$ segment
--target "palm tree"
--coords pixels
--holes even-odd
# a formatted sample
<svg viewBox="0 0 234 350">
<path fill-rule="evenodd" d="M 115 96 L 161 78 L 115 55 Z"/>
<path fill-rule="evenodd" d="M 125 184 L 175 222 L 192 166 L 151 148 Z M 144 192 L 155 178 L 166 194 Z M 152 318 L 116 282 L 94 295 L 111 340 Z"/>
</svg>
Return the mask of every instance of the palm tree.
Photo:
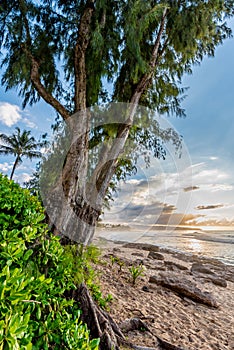
<svg viewBox="0 0 234 350">
<path fill-rule="evenodd" d="M 36 141 L 34 137 L 31 135 L 31 131 L 24 130 L 21 132 L 20 128 L 16 126 L 16 132 L 9 136 L 4 134 L 0 134 L 0 141 L 4 144 L 0 144 L 0 154 L 9 155 L 14 155 L 16 158 L 11 172 L 10 179 L 12 179 L 16 168 L 22 161 L 22 157 L 25 156 L 31 160 L 34 158 L 41 158 L 41 152 L 37 150 L 46 144 L 45 140 L 42 142 L 40 141 Z M 41 138 L 46 139 L 44 134 Z"/>
</svg>

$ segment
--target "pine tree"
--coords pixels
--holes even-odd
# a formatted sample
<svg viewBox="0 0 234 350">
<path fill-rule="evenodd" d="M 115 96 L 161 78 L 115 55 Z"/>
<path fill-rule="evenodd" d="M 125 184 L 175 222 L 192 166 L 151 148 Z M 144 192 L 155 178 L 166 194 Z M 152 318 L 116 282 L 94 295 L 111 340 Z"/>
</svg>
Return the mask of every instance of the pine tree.
<svg viewBox="0 0 234 350">
<path fill-rule="evenodd" d="M 137 106 L 141 105 L 162 113 L 173 113 L 182 117 L 185 113 L 180 104 L 185 92 L 181 84 L 181 78 L 186 73 L 191 73 L 193 65 L 199 64 L 205 56 L 213 56 L 218 45 L 232 35 L 225 20 L 233 15 L 233 1 L 225 0 L 192 1 L 120 0 L 74 0 L 53 2 L 48 0 L 34 1 L 18 0 L 13 2 L 0 1 L 0 36 L 2 51 L 2 66 L 4 70 L 2 81 L 6 89 L 17 88 L 23 100 L 23 105 L 36 103 L 41 98 L 55 109 L 72 131 L 71 145 L 65 157 L 62 172 L 62 185 L 63 195 L 54 187 L 54 203 L 63 202 L 54 212 L 52 216 L 59 218 L 58 228 L 78 241 L 87 244 L 92 240 L 95 225 L 101 212 L 103 202 L 112 178 L 121 162 L 120 154 L 127 141 L 134 135 L 136 141 L 142 131 L 144 132 L 143 143 L 154 137 L 157 127 L 152 116 L 148 120 L 150 127 L 146 127 L 140 117 L 141 132 L 133 127 Z M 129 103 L 128 113 L 124 123 L 110 127 L 99 128 L 99 140 L 104 144 L 102 156 L 93 171 L 92 182 L 88 184 L 90 137 L 91 114 L 89 108 L 104 101 Z M 107 93 L 104 81 L 108 81 L 112 88 Z M 77 217 L 76 227 L 71 219 L 72 215 Z M 71 118 L 76 112 L 77 118 Z M 110 135 L 113 141 L 109 144 Z"/>
<path fill-rule="evenodd" d="M 140 140 L 146 144 L 151 136 L 160 133 L 151 113 L 147 117 L 150 124 L 144 121 L 145 115 L 138 114 L 138 106 L 142 105 L 160 113 L 173 113 L 180 116 L 184 116 L 184 111 L 181 107 L 181 100 L 185 94 L 180 80 L 185 73 L 192 73 L 192 67 L 200 63 L 205 56 L 213 56 L 218 45 L 232 34 L 226 23 L 226 19 L 233 16 L 234 4 L 231 0 L 184 1 L 164 0 L 60 0 L 56 1 L 44 0 L 1 0 L 0 5 L 0 40 L 2 51 L 2 66 L 4 70 L 2 81 L 6 89 L 17 88 L 23 100 L 23 105 L 35 103 L 42 99 L 54 108 L 68 126 L 71 140 L 62 164 L 57 165 L 61 167 L 60 186 L 55 181 L 52 195 L 54 204 L 61 203 L 50 212 L 50 217 L 62 231 L 79 242 L 87 244 L 92 240 L 95 225 L 101 212 L 102 205 L 109 185 L 121 161 L 121 153 L 126 142 Z M 82 311 L 82 318 L 87 324 L 93 337 L 100 337 L 100 350 L 119 349 L 120 344 L 129 345 L 120 330 L 111 317 L 95 305 L 83 283 L 71 296 L 79 301 Z M 99 123 L 90 134 L 91 114 L 90 107 L 107 101 L 129 103 L 125 118 L 122 123 L 101 126 Z M 89 159 L 89 150 L 95 142 L 102 142 L 101 156 L 90 176 Z M 179 348 L 157 338 L 162 348 Z M 107 93 L 104 81 L 108 81 L 112 88 Z M 170 138 L 170 132 L 158 135 L 166 138 Z M 134 120 L 138 118 L 140 127 L 136 128 Z M 75 112 L 76 118 L 70 118 Z M 60 222 L 56 221 L 59 216 Z"/>
</svg>

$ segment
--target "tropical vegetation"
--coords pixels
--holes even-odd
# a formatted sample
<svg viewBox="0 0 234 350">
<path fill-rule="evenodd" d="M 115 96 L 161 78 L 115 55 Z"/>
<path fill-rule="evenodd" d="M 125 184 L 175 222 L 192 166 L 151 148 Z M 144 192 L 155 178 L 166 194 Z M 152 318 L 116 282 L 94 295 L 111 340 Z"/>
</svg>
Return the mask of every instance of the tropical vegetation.
<svg viewBox="0 0 234 350">
<path fill-rule="evenodd" d="M 45 217 L 43 208 L 37 198 L 30 195 L 29 191 L 21 188 L 16 184 L 0 174 L 0 205 L 1 209 L 0 216 L 0 328 L 0 349 L 6 350 L 27 349 L 71 349 L 98 350 L 99 339 L 90 340 L 89 333 L 86 325 L 82 323 L 80 318 L 81 314 L 78 303 L 73 299 L 67 297 L 84 279 L 92 288 L 99 292 L 98 286 L 93 283 L 94 275 L 90 263 L 95 255 L 90 249 L 79 255 L 74 256 L 72 247 L 65 247 L 60 244 L 59 238 L 51 234 L 47 226 L 44 222 Z"/>
<path fill-rule="evenodd" d="M 12 180 L 16 167 L 22 163 L 22 158 L 25 157 L 31 160 L 35 158 L 39 158 L 43 155 L 37 150 L 46 145 L 46 134 L 42 135 L 42 141 L 38 140 L 38 141 L 32 136 L 30 130 L 25 130 L 21 131 L 19 127 L 15 127 L 16 131 L 12 135 L 0 134 L 0 142 L 3 142 L 0 145 L 0 154 L 9 155 L 13 155 L 16 157 L 13 166 L 10 177 Z"/>
</svg>

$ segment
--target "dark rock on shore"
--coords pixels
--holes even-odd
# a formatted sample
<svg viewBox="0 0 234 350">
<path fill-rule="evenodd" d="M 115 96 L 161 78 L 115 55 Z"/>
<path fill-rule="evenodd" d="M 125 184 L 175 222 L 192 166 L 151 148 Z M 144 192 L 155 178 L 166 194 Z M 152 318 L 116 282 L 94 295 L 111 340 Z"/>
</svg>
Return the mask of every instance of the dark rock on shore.
<svg viewBox="0 0 234 350">
<path fill-rule="evenodd" d="M 170 275 L 162 273 L 161 272 L 160 276 L 151 276 L 149 280 L 150 283 L 155 283 L 162 286 L 167 288 L 177 293 L 181 296 L 184 297 L 189 298 L 194 301 L 208 306 L 211 307 L 218 308 L 218 304 L 216 300 L 214 298 L 211 293 L 207 292 L 203 292 L 202 290 L 197 287 L 195 282 L 188 280 L 190 279 L 181 278 L 176 275 Z"/>
<path fill-rule="evenodd" d="M 150 251 L 148 255 L 148 258 L 158 260 L 164 260 L 164 258 L 163 254 L 153 251 Z"/>
<path fill-rule="evenodd" d="M 211 275 L 215 273 L 209 268 L 200 263 L 193 263 L 191 268 L 191 272 L 206 274 L 207 274 Z"/>
<path fill-rule="evenodd" d="M 179 270 L 184 271 L 188 271 L 188 268 L 187 267 L 177 263 L 170 261 L 164 261 L 165 266 L 169 269 L 173 271 Z"/>
<path fill-rule="evenodd" d="M 161 249 L 157 246 L 151 244 L 143 243 L 127 243 L 123 245 L 123 248 L 137 249 L 144 250 L 152 252 L 159 252 L 160 250 Z"/>
</svg>

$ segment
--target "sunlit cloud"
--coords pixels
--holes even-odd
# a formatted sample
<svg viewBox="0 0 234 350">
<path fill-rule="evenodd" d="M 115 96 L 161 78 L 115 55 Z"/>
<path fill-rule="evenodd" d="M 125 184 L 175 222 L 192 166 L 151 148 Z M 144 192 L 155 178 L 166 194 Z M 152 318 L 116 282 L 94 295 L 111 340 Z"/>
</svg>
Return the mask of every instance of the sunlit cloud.
<svg viewBox="0 0 234 350">
<path fill-rule="evenodd" d="M 233 222 L 233 210 L 230 206 L 232 202 L 232 196 L 234 190 L 234 186 L 229 182 L 233 180 L 230 174 L 222 169 L 214 168 L 210 167 L 208 163 L 200 162 L 187 167 L 180 172 L 173 171 L 163 172 L 146 177 L 143 179 L 131 179 L 124 183 L 118 196 L 114 202 L 113 209 L 105 216 L 104 220 L 112 222 L 123 222 L 151 225 L 188 225 L 193 226 L 208 225 L 212 222 L 218 225 L 225 225 Z"/>
<path fill-rule="evenodd" d="M 7 102 L 0 102 L 0 122 L 5 125 L 9 127 L 13 126 L 14 125 L 22 119 L 21 115 L 21 111 L 19 107 L 19 106 L 11 104 Z"/>
</svg>

